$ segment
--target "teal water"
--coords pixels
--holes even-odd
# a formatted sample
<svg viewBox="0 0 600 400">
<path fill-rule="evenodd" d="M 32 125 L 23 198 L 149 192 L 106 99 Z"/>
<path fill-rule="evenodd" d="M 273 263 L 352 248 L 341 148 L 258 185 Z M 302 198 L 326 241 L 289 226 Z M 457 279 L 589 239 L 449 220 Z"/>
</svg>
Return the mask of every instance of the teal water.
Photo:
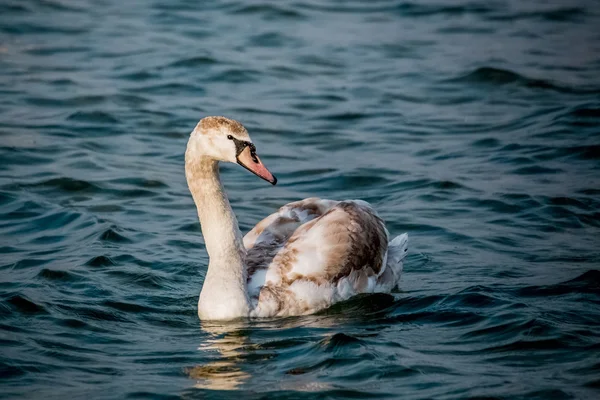
<svg viewBox="0 0 600 400">
<path fill-rule="evenodd" d="M 596 399 L 600 390 L 600 27 L 600 9 L 595 1 L 321 1 L 127 1 L 7 0 L 0 2 L 0 397 L 7 398 L 339 398 L 466 399 Z M 222 167 L 224 183 L 243 232 L 286 202 L 312 196 L 337 199 L 362 198 L 376 207 L 393 235 L 409 232 L 411 240 L 400 292 L 357 298 L 314 316 L 222 324 L 200 323 L 195 311 L 207 264 L 200 228 L 183 173 L 183 156 L 189 131 L 205 115 L 226 115 L 246 124 L 266 165 L 279 177 L 274 188 L 237 166 Z"/>
</svg>

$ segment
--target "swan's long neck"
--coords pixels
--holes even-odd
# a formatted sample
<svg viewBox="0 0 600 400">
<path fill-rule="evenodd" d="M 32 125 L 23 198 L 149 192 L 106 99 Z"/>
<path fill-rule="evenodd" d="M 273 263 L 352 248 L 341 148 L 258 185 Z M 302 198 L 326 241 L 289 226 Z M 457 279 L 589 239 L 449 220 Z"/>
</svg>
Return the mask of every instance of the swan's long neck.
<svg viewBox="0 0 600 400">
<path fill-rule="evenodd" d="M 188 151 L 186 155 L 186 176 L 189 187 L 196 205 L 206 246 L 210 261 L 207 273 L 200 296 L 198 306 L 198 312 L 201 319 L 229 319 L 248 316 L 249 310 L 249 302 L 246 290 L 246 270 L 244 264 L 245 250 L 237 221 L 225 194 L 219 177 L 218 162 L 207 157 L 199 157 L 191 156 Z"/>
</svg>

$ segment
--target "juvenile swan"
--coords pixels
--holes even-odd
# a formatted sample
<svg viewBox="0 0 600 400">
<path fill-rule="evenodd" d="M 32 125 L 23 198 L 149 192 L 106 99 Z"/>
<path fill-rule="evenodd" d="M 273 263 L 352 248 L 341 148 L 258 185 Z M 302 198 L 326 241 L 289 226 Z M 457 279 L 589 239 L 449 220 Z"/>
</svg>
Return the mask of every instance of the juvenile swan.
<svg viewBox="0 0 600 400">
<path fill-rule="evenodd" d="M 367 202 L 359 200 L 334 201 L 316 198 L 309 198 L 287 204 L 261 221 L 242 238 L 237 221 L 220 180 L 218 163 L 222 161 L 236 163 L 275 186 L 277 181 L 260 159 L 246 129 L 239 122 L 223 117 L 211 116 L 201 120 L 190 135 L 185 156 L 185 170 L 187 182 L 196 205 L 210 262 L 198 303 L 198 314 L 201 320 L 226 320 L 244 317 L 266 317 L 300 315 L 312 313 L 360 293 L 389 292 L 398 284 L 407 250 L 408 234 L 400 235 L 388 243 L 389 235 L 382 220 Z"/>
</svg>

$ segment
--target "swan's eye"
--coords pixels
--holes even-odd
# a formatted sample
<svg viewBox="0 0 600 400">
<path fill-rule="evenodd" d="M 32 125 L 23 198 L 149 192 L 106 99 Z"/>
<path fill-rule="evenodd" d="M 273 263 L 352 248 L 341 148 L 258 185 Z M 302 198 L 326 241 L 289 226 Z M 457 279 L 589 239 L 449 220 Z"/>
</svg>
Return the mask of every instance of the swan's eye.
<svg viewBox="0 0 600 400">
<path fill-rule="evenodd" d="M 228 135 L 227 138 L 227 139 L 232 140 L 233 140 L 233 136 L 232 135 Z"/>
</svg>

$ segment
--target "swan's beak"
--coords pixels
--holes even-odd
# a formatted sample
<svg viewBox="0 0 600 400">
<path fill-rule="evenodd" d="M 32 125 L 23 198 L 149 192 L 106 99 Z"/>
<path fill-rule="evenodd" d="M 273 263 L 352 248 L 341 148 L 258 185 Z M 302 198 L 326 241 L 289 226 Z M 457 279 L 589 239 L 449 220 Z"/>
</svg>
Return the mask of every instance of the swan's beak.
<svg viewBox="0 0 600 400">
<path fill-rule="evenodd" d="M 256 154 L 253 146 L 246 146 L 236 157 L 238 164 L 239 164 L 253 173 L 258 176 L 274 185 L 277 183 L 277 179 L 264 165 L 260 159 Z"/>
</svg>

